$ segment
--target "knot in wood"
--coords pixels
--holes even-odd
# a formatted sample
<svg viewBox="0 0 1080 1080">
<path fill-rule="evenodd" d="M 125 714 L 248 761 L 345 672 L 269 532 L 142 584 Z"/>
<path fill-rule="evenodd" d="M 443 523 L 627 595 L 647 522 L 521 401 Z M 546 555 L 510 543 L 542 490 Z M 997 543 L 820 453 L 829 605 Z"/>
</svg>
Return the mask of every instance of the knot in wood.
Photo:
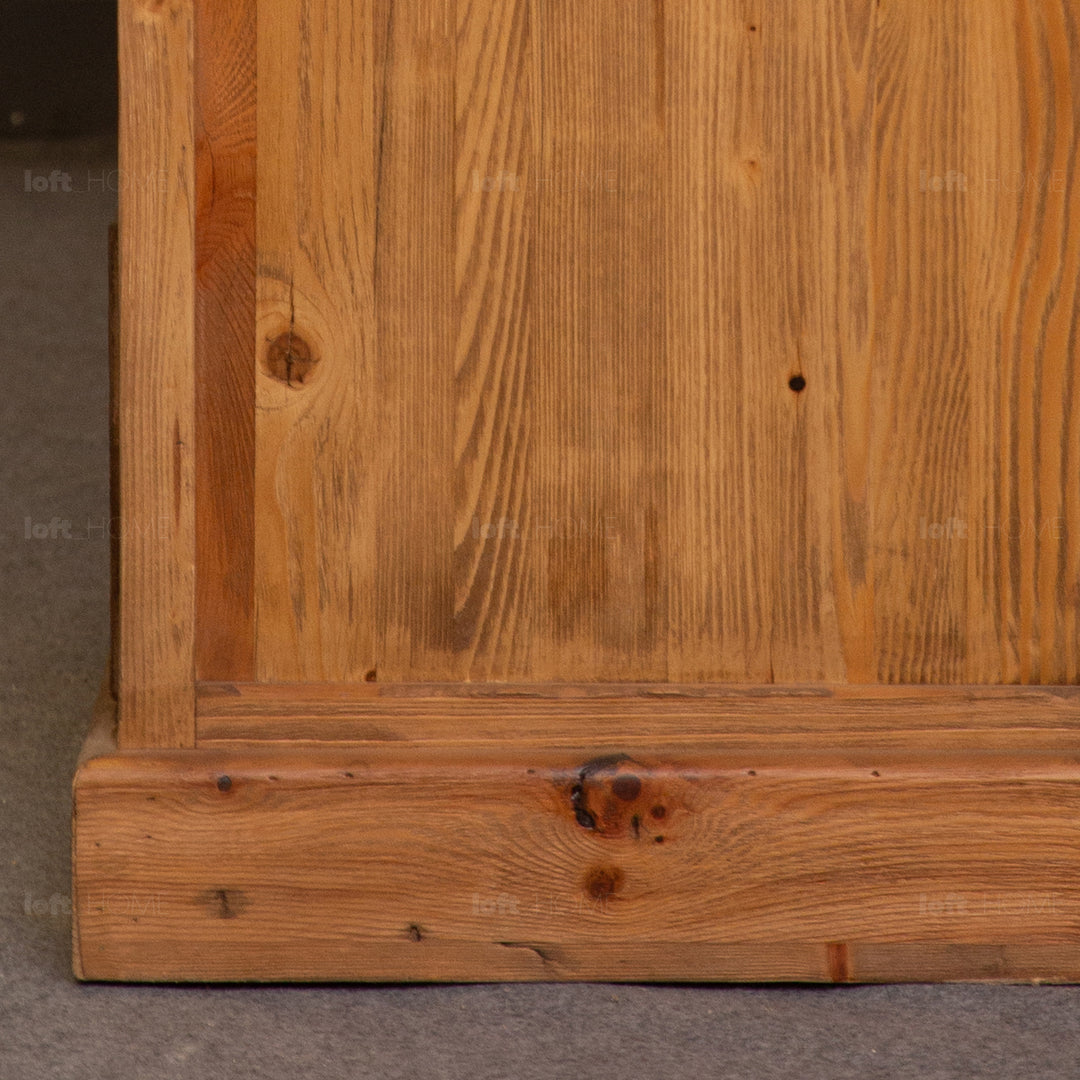
<svg viewBox="0 0 1080 1080">
<path fill-rule="evenodd" d="M 280 335 L 269 343 L 265 359 L 266 372 L 273 378 L 292 388 L 301 388 L 309 382 L 318 361 L 307 342 L 292 331 Z"/>
</svg>

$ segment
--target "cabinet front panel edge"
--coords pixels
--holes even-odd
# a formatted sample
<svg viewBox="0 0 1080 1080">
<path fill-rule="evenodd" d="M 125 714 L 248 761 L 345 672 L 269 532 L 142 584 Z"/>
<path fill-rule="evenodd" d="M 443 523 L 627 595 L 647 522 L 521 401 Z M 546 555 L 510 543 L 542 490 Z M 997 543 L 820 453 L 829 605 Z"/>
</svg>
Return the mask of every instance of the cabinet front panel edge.
<svg viewBox="0 0 1080 1080">
<path fill-rule="evenodd" d="M 116 652 L 120 747 L 181 747 L 194 745 L 194 581 L 195 559 L 194 494 L 194 243 L 193 0 L 121 0 L 119 8 L 120 119 L 119 172 L 123 180 L 119 219 L 119 267 L 120 319 L 117 376 L 117 465 L 119 510 L 119 618 Z"/>
</svg>

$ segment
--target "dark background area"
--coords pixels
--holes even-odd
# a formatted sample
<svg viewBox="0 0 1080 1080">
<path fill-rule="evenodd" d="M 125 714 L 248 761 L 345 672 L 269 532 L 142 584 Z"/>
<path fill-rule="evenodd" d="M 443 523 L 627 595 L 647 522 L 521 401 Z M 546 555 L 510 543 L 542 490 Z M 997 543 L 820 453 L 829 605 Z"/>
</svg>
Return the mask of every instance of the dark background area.
<svg viewBox="0 0 1080 1080">
<path fill-rule="evenodd" d="M 67 138 L 108 134 L 115 131 L 117 112 L 116 0 L 0 0 L 0 138 Z"/>
</svg>

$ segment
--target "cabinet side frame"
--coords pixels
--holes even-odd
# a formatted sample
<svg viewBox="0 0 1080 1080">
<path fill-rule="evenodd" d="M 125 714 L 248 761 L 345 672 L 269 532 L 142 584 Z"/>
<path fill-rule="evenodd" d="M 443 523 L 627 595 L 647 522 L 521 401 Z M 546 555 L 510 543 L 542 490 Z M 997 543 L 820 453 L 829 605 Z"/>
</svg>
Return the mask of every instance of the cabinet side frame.
<svg viewBox="0 0 1080 1080">
<path fill-rule="evenodd" d="M 119 746 L 124 749 L 193 747 L 195 743 L 194 629 L 195 625 L 194 433 L 194 281 L 195 275 L 194 0 L 119 0 L 120 123 L 119 160 L 121 199 L 119 218 L 119 335 L 116 371 L 116 468 L 119 542 L 117 560 L 119 602 L 115 632 Z"/>
</svg>

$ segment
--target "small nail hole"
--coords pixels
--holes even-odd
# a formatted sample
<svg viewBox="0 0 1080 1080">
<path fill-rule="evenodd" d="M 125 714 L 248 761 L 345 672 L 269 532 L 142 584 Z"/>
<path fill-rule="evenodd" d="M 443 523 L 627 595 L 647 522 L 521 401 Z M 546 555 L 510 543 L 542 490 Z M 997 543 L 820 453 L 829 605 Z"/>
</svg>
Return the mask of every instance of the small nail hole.
<svg viewBox="0 0 1080 1080">
<path fill-rule="evenodd" d="M 806 387 L 807 383 L 805 378 L 801 375 L 796 375 L 791 377 L 788 384 L 790 389 L 796 393 L 801 393 Z"/>
<path fill-rule="evenodd" d="M 217 785 L 218 790 L 224 792 L 230 790 L 232 785 L 231 778 L 226 775 L 218 776 Z"/>
</svg>

